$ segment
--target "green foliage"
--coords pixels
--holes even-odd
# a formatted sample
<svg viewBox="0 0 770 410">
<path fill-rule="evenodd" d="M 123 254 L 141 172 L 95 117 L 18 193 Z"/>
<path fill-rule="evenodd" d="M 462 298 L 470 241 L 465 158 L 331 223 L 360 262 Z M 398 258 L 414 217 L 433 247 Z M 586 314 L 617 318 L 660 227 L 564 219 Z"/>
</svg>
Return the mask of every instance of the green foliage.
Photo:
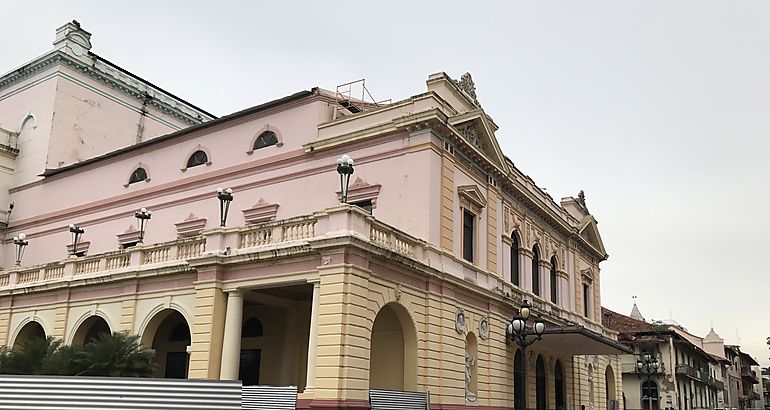
<svg viewBox="0 0 770 410">
<path fill-rule="evenodd" d="M 116 332 L 111 334 L 103 334 L 96 340 L 89 343 L 82 347 L 66 346 L 51 337 L 44 339 L 33 339 L 25 343 L 19 348 L 14 349 L 0 348 L 0 374 L 59 375 L 79 375 L 117 377 L 150 377 L 155 369 L 152 361 L 154 352 L 139 345 L 139 335 L 130 335 L 126 332 Z"/>
<path fill-rule="evenodd" d="M 103 334 L 96 341 L 86 345 L 79 355 L 82 364 L 86 365 L 79 375 L 115 377 L 148 377 L 152 375 L 154 368 L 152 362 L 154 353 L 141 347 L 138 335 L 130 335 L 125 332 L 117 332 L 110 334 Z"/>
</svg>

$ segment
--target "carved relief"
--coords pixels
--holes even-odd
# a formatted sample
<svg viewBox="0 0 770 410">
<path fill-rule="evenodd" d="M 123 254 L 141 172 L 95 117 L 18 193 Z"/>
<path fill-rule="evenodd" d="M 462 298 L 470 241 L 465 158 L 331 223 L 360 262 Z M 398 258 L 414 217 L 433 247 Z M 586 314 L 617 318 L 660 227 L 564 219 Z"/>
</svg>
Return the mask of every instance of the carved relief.
<svg viewBox="0 0 770 410">
<path fill-rule="evenodd" d="M 509 207 L 505 205 L 504 210 L 504 227 L 506 234 L 506 235 L 512 232 L 511 217 L 511 211 Z"/>
<path fill-rule="evenodd" d="M 477 99 L 476 90 L 475 84 L 470 73 L 468 72 L 461 75 L 460 80 L 454 80 L 460 90 L 467 94 L 477 106 L 481 106 Z"/>
<path fill-rule="evenodd" d="M 481 134 L 477 131 L 473 122 L 469 122 L 458 127 L 458 129 L 462 135 L 470 144 L 483 151 L 485 149 L 485 145 L 481 138 Z"/>
<path fill-rule="evenodd" d="M 455 328 L 458 333 L 464 333 L 464 332 L 466 328 L 466 322 L 464 310 L 462 308 L 458 308 L 456 312 L 456 319 Z"/>
<path fill-rule="evenodd" d="M 482 316 L 479 322 L 479 337 L 483 340 L 487 339 L 489 336 L 489 322 L 487 317 L 483 316 Z"/>
</svg>

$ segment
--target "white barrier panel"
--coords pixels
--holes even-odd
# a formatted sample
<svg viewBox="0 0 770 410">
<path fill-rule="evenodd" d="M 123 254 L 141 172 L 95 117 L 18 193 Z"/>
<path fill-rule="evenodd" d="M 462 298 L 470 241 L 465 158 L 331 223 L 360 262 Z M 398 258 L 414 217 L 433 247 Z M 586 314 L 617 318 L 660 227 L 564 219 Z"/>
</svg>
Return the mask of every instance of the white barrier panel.
<svg viewBox="0 0 770 410">
<path fill-rule="evenodd" d="M 243 386 L 242 391 L 242 409 L 247 410 L 296 410 L 297 386 L 280 387 L 266 386 Z"/>
<path fill-rule="evenodd" d="M 117 409 L 124 410 L 183 410 L 237 410 L 241 408 L 241 382 L 185 380 L 174 379 L 77 377 L 49 376 L 18 376 L 0 375 L 0 409 L 51 410 Z"/>
</svg>

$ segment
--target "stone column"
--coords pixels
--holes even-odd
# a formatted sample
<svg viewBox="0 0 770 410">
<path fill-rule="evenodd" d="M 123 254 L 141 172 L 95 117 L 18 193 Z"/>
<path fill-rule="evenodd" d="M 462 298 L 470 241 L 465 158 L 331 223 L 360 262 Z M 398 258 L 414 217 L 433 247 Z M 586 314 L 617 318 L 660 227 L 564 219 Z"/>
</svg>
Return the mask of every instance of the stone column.
<svg viewBox="0 0 770 410">
<path fill-rule="evenodd" d="M 309 391 L 313 389 L 315 385 L 315 376 L 317 352 L 318 326 L 319 307 L 320 305 L 320 282 L 315 282 L 313 285 L 313 293 L 311 309 L 311 316 L 307 360 L 307 377 L 305 391 Z"/>
<path fill-rule="evenodd" d="M 241 338 L 241 334 L 243 307 L 243 295 L 238 291 L 228 292 L 226 313 L 224 329 L 224 337 L 222 349 L 222 355 L 220 371 L 220 380 L 238 380 L 239 367 L 240 363 Z"/>
</svg>

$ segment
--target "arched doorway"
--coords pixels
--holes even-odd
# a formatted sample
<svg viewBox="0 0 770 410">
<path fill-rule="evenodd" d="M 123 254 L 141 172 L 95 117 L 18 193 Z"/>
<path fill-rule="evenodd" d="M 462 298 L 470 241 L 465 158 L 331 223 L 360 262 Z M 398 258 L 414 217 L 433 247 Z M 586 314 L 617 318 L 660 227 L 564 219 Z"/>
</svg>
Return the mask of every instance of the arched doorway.
<svg viewBox="0 0 770 410">
<path fill-rule="evenodd" d="M 44 330 L 41 324 L 35 321 L 30 321 L 23 326 L 18 333 L 14 341 L 13 346 L 14 349 L 19 348 L 28 341 L 35 339 L 45 339 L 46 335 Z"/>
<path fill-rule="evenodd" d="M 554 375 L 554 387 L 555 389 L 554 394 L 555 400 L 556 410 L 566 410 L 565 395 L 565 389 L 563 368 L 561 363 L 558 359 L 555 364 Z"/>
<path fill-rule="evenodd" d="M 525 367 L 524 360 L 521 351 L 517 349 L 514 358 L 514 410 L 525 410 L 523 400 L 525 392 Z"/>
<path fill-rule="evenodd" d="M 644 410 L 659 410 L 658 393 L 658 387 L 656 382 L 652 380 L 647 380 L 642 384 L 641 399 L 642 400 L 641 407 Z"/>
<path fill-rule="evenodd" d="M 542 355 L 538 355 L 536 363 L 536 410 L 546 410 L 546 376 L 544 360 L 543 361 Z"/>
<path fill-rule="evenodd" d="M 156 366 L 155 377 L 172 378 L 187 378 L 189 363 L 189 354 L 187 350 L 191 343 L 190 331 L 189 326 L 183 315 L 174 309 L 164 309 L 156 314 L 148 323 L 140 341 L 144 346 L 148 346 L 155 350 L 155 355 L 153 361 Z"/>
<path fill-rule="evenodd" d="M 416 371 L 417 367 L 416 356 L 417 349 L 415 332 L 413 323 L 406 309 L 397 303 L 388 303 L 378 313 L 374 321 L 372 331 L 370 355 L 369 382 L 371 389 L 407 390 L 416 390 Z"/>
<path fill-rule="evenodd" d="M 605 372 L 605 389 L 607 404 L 608 409 L 612 408 L 613 403 L 617 400 L 616 395 L 615 376 L 612 367 L 608 365 Z"/>
<path fill-rule="evenodd" d="M 95 341 L 103 334 L 110 334 L 111 332 L 109 326 L 105 320 L 98 316 L 91 316 L 81 323 L 75 332 L 71 344 L 74 346 L 82 346 Z"/>
</svg>

